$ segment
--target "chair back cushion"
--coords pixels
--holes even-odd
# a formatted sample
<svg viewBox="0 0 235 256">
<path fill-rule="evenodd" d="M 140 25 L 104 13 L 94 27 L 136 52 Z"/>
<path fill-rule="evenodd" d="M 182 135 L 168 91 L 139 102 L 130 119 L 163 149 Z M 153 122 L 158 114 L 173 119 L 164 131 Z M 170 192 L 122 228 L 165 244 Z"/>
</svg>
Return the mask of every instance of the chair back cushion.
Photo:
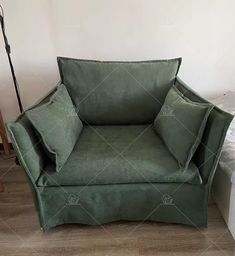
<svg viewBox="0 0 235 256">
<path fill-rule="evenodd" d="M 143 124 L 153 122 L 156 115 L 160 110 L 162 104 L 168 91 L 174 82 L 181 63 L 181 58 L 166 60 L 143 61 L 135 62 L 114 62 L 102 61 L 82 60 L 62 57 L 58 57 L 58 64 L 62 82 L 66 87 L 75 105 L 79 110 L 79 116 L 85 123 L 98 125 L 109 124 Z"/>
</svg>

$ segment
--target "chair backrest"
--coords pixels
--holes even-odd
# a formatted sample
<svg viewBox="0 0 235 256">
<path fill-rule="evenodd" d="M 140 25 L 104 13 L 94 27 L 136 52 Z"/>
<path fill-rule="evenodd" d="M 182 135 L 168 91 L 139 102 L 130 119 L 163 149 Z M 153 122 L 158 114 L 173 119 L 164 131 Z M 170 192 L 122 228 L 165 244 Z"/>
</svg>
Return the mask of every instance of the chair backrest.
<svg viewBox="0 0 235 256">
<path fill-rule="evenodd" d="M 181 58 L 166 60 L 140 61 L 138 62 L 120 62 L 98 61 L 73 59 L 71 58 L 58 57 L 58 64 L 62 82 L 66 86 L 71 97 L 77 108 L 78 114 L 84 123 L 101 125 L 106 124 L 143 124 L 152 122 L 160 110 L 161 106 L 170 87 L 173 85 L 181 63 Z"/>
</svg>

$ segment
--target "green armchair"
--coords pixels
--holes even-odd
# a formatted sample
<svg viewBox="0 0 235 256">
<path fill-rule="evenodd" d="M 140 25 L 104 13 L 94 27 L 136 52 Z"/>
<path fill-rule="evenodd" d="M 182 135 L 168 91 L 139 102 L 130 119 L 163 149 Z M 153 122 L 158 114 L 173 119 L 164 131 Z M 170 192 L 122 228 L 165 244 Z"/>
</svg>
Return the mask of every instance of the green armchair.
<svg viewBox="0 0 235 256">
<path fill-rule="evenodd" d="M 153 122 L 160 109 L 169 90 L 173 85 L 189 99 L 199 104 L 208 102 L 193 91 L 178 78 L 177 74 L 181 63 L 181 59 L 135 62 L 106 62 L 83 60 L 59 57 L 58 62 L 62 82 L 66 87 L 79 116 L 83 123 L 82 132 L 65 164 L 59 172 L 55 171 L 55 164 L 47 155 L 41 141 L 26 114 L 28 109 L 14 121 L 7 124 L 9 133 L 20 163 L 26 173 L 33 192 L 35 204 L 39 215 L 41 226 L 44 231 L 61 224 L 70 223 L 78 223 L 96 225 L 119 220 L 143 221 L 147 220 L 154 221 L 186 224 L 196 226 L 207 226 L 207 213 L 208 197 L 212 181 L 220 155 L 227 129 L 233 117 L 215 106 L 211 111 L 208 118 L 199 144 L 186 170 L 182 171 L 177 162 L 153 127 Z M 33 109 L 47 102 L 55 92 L 56 87 L 38 103 L 29 109 Z M 64 140 L 58 135 L 58 140 Z"/>
</svg>

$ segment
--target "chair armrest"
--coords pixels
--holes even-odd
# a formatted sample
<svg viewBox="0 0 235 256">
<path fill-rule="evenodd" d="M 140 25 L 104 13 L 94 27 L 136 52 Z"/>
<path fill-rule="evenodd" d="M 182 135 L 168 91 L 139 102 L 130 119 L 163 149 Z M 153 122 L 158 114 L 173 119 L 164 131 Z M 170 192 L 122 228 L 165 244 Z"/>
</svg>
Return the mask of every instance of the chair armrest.
<svg viewBox="0 0 235 256">
<path fill-rule="evenodd" d="M 202 177 L 203 183 L 208 183 L 209 187 L 211 186 L 212 180 L 220 157 L 222 148 L 227 131 L 229 125 L 233 118 L 233 115 L 223 111 L 217 107 L 215 105 L 208 118 L 207 122 L 202 138 L 201 142 L 196 151 L 193 159 L 199 169 L 201 177 Z M 182 93 L 193 101 L 205 103 L 209 102 L 203 98 L 196 93 L 181 80 L 177 77 L 175 84 Z"/>
<path fill-rule="evenodd" d="M 9 122 L 6 124 L 8 132 L 12 143 L 17 155 L 19 161 L 21 165 L 24 169 L 26 173 L 34 187 L 36 186 L 35 184 L 40 175 L 41 172 L 47 163 L 48 159 L 43 149 L 39 139 L 37 135 L 36 135 L 32 126 L 25 114 L 26 110 L 13 122 Z M 31 109 L 47 101 L 51 96 L 54 93 L 55 89 L 53 89 L 42 99 L 30 108 Z"/>
<path fill-rule="evenodd" d="M 19 161 L 21 165 L 24 169 L 33 185 L 39 177 L 40 173 L 44 166 L 44 160 L 43 156 L 44 154 L 41 148 L 38 137 L 34 133 L 30 123 L 25 116 L 22 116 L 21 119 L 16 122 L 11 122 L 7 123 L 7 127 L 10 137 L 12 143 L 16 153 Z"/>
</svg>

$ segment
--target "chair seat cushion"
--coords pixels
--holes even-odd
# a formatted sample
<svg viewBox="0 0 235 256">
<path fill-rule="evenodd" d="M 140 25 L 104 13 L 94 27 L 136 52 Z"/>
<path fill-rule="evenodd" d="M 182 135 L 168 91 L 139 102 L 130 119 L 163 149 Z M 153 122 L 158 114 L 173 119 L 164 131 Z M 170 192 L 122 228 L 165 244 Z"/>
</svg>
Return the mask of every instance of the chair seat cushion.
<svg viewBox="0 0 235 256">
<path fill-rule="evenodd" d="M 188 169 L 184 171 L 180 168 L 178 163 L 168 150 L 156 133 L 155 133 L 152 125 L 131 125 L 127 126 L 115 125 L 113 126 L 84 126 L 80 137 L 67 161 L 59 173 L 55 172 L 55 167 L 52 163 L 47 165 L 42 172 L 37 182 L 37 186 L 64 186 L 83 185 L 110 184 L 143 183 L 175 182 L 184 183 L 201 184 L 202 182 L 198 169 L 194 163 L 190 162 Z"/>
</svg>

